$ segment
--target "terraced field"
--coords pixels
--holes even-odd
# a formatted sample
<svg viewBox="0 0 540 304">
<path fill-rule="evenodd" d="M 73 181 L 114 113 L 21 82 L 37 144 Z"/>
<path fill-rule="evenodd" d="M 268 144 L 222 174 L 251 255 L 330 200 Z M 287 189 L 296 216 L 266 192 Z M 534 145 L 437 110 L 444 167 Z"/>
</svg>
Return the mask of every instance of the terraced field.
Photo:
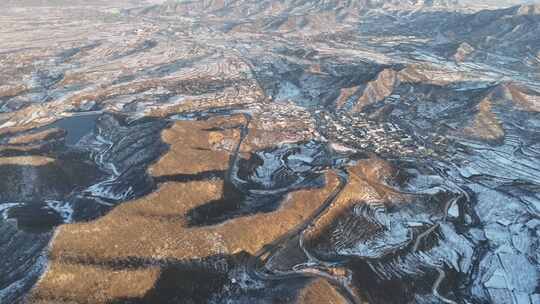
<svg viewBox="0 0 540 304">
<path fill-rule="evenodd" d="M 540 304 L 540 39 L 540 6 L 526 1 L 375 1 L 353 0 L 121 1 L 7 0 L 0 6 L 0 296 L 0 303 L 464 303 Z"/>
</svg>

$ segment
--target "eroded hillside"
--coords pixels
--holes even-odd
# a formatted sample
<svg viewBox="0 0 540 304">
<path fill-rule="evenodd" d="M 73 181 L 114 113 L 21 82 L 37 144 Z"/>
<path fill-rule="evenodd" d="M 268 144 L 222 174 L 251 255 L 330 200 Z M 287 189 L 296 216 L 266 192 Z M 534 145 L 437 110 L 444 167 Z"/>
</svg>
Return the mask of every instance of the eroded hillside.
<svg viewBox="0 0 540 304">
<path fill-rule="evenodd" d="M 500 7 L 489 1 L 433 1 L 291 0 L 269 1 L 5 1 L 0 12 L 0 175 L 0 303 L 499 303 L 534 304 L 539 302 L 540 144 L 540 17 L 538 4 L 508 1 Z"/>
</svg>

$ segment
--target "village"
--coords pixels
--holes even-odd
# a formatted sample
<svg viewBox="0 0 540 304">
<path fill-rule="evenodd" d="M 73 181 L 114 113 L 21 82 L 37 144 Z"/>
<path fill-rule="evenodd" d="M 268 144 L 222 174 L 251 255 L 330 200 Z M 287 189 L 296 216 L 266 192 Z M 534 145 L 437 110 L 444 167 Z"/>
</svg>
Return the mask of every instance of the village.
<svg viewBox="0 0 540 304">
<path fill-rule="evenodd" d="M 434 138 L 426 138 L 413 136 L 404 130 L 397 124 L 393 122 L 379 122 L 371 120 L 363 113 L 355 113 L 340 111 L 333 113 L 319 109 L 314 111 L 314 116 L 317 121 L 318 131 L 330 141 L 334 141 L 359 150 L 373 152 L 382 156 L 436 156 L 438 152 L 444 150 L 446 139 L 442 137 Z"/>
</svg>

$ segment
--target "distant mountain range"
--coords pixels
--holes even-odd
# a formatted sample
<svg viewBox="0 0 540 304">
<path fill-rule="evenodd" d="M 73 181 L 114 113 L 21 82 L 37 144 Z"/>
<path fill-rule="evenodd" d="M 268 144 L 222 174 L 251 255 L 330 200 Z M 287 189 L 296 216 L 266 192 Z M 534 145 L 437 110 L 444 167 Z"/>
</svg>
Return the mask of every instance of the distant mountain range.
<svg viewBox="0 0 540 304">
<path fill-rule="evenodd" d="M 378 8 L 388 6 L 400 6 L 404 7 L 421 6 L 446 5 L 458 4 L 456 0 L 430 0 L 426 1 L 420 0 L 399 1 L 393 0 L 282 0 L 278 1 L 266 0 L 241 0 L 223 1 L 215 0 L 185 1 L 169 0 L 155 8 L 161 13 L 176 13 L 192 15 L 203 14 L 222 16 L 227 16 L 236 15 L 240 18 L 245 17 L 291 14 L 321 13 L 323 12 L 340 14 L 341 13 L 352 13 L 368 9 Z"/>
<path fill-rule="evenodd" d="M 477 7 L 488 6 L 493 8 L 498 7 L 507 7 L 515 5 L 532 3 L 532 1 L 517 0 L 501 1 L 486 0 L 482 1 L 456 0 L 276 0 L 232 0 L 228 1 L 218 0 L 167 0 L 156 9 L 162 13 L 177 13 L 193 15 L 202 14 L 221 16 L 238 13 L 240 18 L 249 16 L 260 15 L 299 14 L 322 12 L 341 12 L 346 9 L 351 13 L 369 9 L 379 8 L 400 9 L 414 9 L 428 7 L 446 7 L 450 8 L 465 7 Z"/>
<path fill-rule="evenodd" d="M 276 32 L 282 34 L 291 34 L 300 33 L 307 36 L 319 35 L 321 33 L 344 33 L 358 37 L 358 35 L 381 38 L 396 36 L 423 39 L 432 53 L 458 61 L 471 60 L 494 63 L 510 66 L 518 65 L 522 68 L 537 66 L 540 62 L 540 11 L 540 4 L 524 4 L 503 8 L 497 7 L 529 2 L 531 1 L 485 1 L 451 0 L 411 0 L 407 1 L 385 0 L 242 0 L 222 1 L 214 0 L 188 1 L 168 0 L 161 4 L 138 9 L 130 10 L 132 14 L 170 17 L 179 16 L 198 18 L 199 22 L 221 32 Z M 410 43 L 405 39 L 401 45 L 406 45 Z M 489 10 L 480 8 L 488 4 Z"/>
</svg>

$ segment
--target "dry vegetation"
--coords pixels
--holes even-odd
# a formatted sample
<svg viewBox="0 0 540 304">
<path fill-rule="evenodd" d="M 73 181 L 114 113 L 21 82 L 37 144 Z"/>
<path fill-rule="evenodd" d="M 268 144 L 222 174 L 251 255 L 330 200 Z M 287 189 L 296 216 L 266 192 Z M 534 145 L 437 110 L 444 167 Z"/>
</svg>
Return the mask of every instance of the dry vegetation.
<svg viewBox="0 0 540 304">
<path fill-rule="evenodd" d="M 281 208 L 274 212 L 251 215 L 231 220 L 219 225 L 203 227 L 188 227 L 186 215 L 191 209 L 217 199 L 222 195 L 223 180 L 216 179 L 182 182 L 169 181 L 159 185 L 157 191 L 139 199 L 123 204 L 96 221 L 60 226 L 50 250 L 50 266 L 32 293 L 30 303 L 58 303 L 62 301 L 81 303 L 104 303 L 119 298 L 140 297 L 153 286 L 160 268 L 173 261 L 181 263 L 218 255 L 230 255 L 245 252 L 253 254 L 264 246 L 297 226 L 311 214 L 337 186 L 337 177 L 329 172 L 326 177 L 326 186 L 319 189 L 294 192 L 287 197 Z M 155 177 L 195 174 L 213 170 L 225 170 L 231 153 L 231 147 L 239 142 L 239 130 L 233 126 L 245 124 L 244 116 L 236 116 L 228 119 L 217 118 L 206 121 L 187 121 L 179 122 L 163 132 L 163 140 L 170 145 L 170 151 L 148 170 Z M 313 284 L 324 285 L 320 290 L 310 286 L 301 297 L 310 304 L 321 291 L 331 289 L 319 281 Z M 130 260 L 147 261 L 133 270 L 129 265 Z M 335 291 L 329 291 L 325 297 L 339 299 Z M 223 128 L 229 124 L 232 128 Z"/>
</svg>

